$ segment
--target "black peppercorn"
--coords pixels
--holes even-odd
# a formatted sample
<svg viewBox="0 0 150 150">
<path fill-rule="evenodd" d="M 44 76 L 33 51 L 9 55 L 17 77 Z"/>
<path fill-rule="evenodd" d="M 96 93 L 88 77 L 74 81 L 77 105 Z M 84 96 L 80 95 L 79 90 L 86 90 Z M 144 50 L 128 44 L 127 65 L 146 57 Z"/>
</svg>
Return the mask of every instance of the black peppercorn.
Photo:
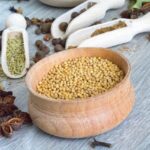
<svg viewBox="0 0 150 150">
<path fill-rule="evenodd" d="M 55 52 L 58 52 L 64 50 L 64 47 L 62 45 L 58 44 L 57 45 L 56 44 L 54 48 Z"/>
<path fill-rule="evenodd" d="M 59 25 L 59 29 L 64 32 L 67 30 L 68 24 L 67 22 L 63 22 Z"/>
</svg>

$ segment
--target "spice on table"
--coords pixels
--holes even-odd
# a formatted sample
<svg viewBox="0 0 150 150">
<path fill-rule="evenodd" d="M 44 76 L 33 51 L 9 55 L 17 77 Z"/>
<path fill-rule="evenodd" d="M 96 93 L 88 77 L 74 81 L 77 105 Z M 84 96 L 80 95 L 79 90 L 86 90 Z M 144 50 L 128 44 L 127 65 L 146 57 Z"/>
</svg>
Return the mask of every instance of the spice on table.
<svg viewBox="0 0 150 150">
<path fill-rule="evenodd" d="M 87 10 L 88 9 L 94 6 L 95 4 L 96 6 L 96 2 L 89 2 L 87 6 Z"/>
<path fill-rule="evenodd" d="M 146 14 L 146 13 L 150 12 L 150 0 L 147 0 L 145 3 L 145 0 L 139 0 L 133 1 L 134 0 L 130 1 L 132 3 L 129 3 L 130 6 L 128 10 L 123 11 L 120 15 L 122 16 L 120 17 L 131 19 L 135 19 L 141 16 L 142 15 Z"/>
<path fill-rule="evenodd" d="M 54 48 L 55 52 L 59 52 L 63 50 L 64 50 L 64 48 L 61 44 L 57 44 Z"/>
<path fill-rule="evenodd" d="M 38 28 L 35 30 L 35 34 L 40 35 L 42 33 L 40 28 Z"/>
<path fill-rule="evenodd" d="M 18 13 L 23 14 L 23 9 L 20 7 L 16 8 L 13 6 L 12 5 L 9 9 L 10 11 L 14 13 Z"/>
<path fill-rule="evenodd" d="M 66 32 L 68 25 L 68 23 L 67 22 L 63 22 L 59 25 L 59 29 L 64 32 Z"/>
<path fill-rule="evenodd" d="M 12 127 L 13 130 L 17 130 L 20 129 L 23 124 L 24 120 L 20 118 L 16 118 L 14 117 L 10 119 L 6 122 Z"/>
<path fill-rule="evenodd" d="M 52 39 L 52 35 L 49 33 L 50 34 L 45 34 L 43 38 L 44 41 L 50 41 L 48 40 Z"/>
<path fill-rule="evenodd" d="M 150 32 L 147 36 L 148 41 L 150 41 Z"/>
<path fill-rule="evenodd" d="M 67 39 L 55 38 L 57 39 L 52 39 L 52 44 L 54 47 L 55 52 L 59 52 L 60 51 L 65 50 L 66 40 Z"/>
<path fill-rule="evenodd" d="M 59 24 L 59 29 L 64 32 L 66 32 L 67 29 L 70 22 L 77 17 L 89 9 L 95 5 L 96 5 L 96 2 L 90 2 L 87 4 L 87 8 L 82 8 L 79 12 L 75 12 L 77 11 L 71 13 L 70 20 L 67 22 L 63 22 Z"/>
<path fill-rule="evenodd" d="M 100 146 L 110 148 L 112 147 L 112 144 L 104 142 L 98 141 L 94 138 L 94 140 L 91 144 L 91 147 L 94 148 L 98 146 Z"/>
<path fill-rule="evenodd" d="M 38 40 L 35 42 L 35 46 L 37 47 L 37 52 L 36 52 L 34 57 L 33 60 L 35 63 L 42 59 L 43 58 L 50 52 L 50 48 L 46 45 L 42 42 L 44 41 Z"/>
<path fill-rule="evenodd" d="M 87 98 L 103 93 L 112 88 L 117 84 L 124 78 L 124 74 L 122 70 L 116 65 L 114 64 L 110 61 L 106 59 L 102 59 L 101 57 L 81 57 L 79 58 L 71 59 L 64 62 L 51 68 L 47 75 L 43 77 L 43 78 L 38 84 L 36 89 L 39 94 L 44 95 L 50 98 L 59 99 L 72 100 L 80 98 Z"/>
<path fill-rule="evenodd" d="M 41 24 L 40 28 L 42 33 L 44 34 L 49 33 L 50 33 L 51 25 L 53 23 L 49 22 L 48 22 Z"/>
<path fill-rule="evenodd" d="M 1 126 L 1 130 L 3 135 L 6 137 L 11 137 L 13 133 L 13 129 L 12 129 L 11 125 L 7 124 L 8 123 L 3 123 Z"/>
<path fill-rule="evenodd" d="M 25 56 L 24 43 L 23 38 L 21 33 L 16 33 L 16 35 L 14 36 L 10 34 L 8 37 L 7 46 L 6 58 L 9 72 L 13 75 L 20 75 L 24 69 L 25 67 Z"/>
<path fill-rule="evenodd" d="M 32 121 L 28 113 L 24 112 L 23 112 L 16 107 L 18 106 L 14 105 L 15 96 L 14 98 L 12 91 L 6 91 L 0 90 L 0 135 L 2 135 L 6 137 L 11 137 L 13 133 L 13 131 L 18 130 L 23 124 L 27 124 L 32 122 Z"/>
<path fill-rule="evenodd" d="M 97 35 L 111 31 L 118 29 L 123 28 L 127 26 L 125 22 L 121 21 L 119 21 L 119 22 L 112 26 L 102 28 L 98 29 L 92 33 L 91 37 L 97 36 Z"/>
</svg>

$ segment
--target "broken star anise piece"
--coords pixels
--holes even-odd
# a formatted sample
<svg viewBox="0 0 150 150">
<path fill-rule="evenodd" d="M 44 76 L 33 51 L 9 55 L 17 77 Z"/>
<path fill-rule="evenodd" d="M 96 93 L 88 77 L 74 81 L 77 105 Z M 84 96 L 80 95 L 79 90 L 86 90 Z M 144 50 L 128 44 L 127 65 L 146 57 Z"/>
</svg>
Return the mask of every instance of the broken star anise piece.
<svg viewBox="0 0 150 150">
<path fill-rule="evenodd" d="M 0 98 L 0 104 L 13 104 L 15 99 L 15 97 L 11 95 L 7 95 L 9 96 L 1 97 Z"/>
<path fill-rule="evenodd" d="M 23 123 L 23 119 L 15 117 L 10 119 L 6 122 L 12 127 L 13 130 L 17 130 L 20 129 Z"/>
<path fill-rule="evenodd" d="M 7 124 L 8 123 L 4 123 L 1 125 L 1 129 L 2 135 L 4 135 L 6 137 L 11 137 L 13 133 L 13 129 L 12 129 L 11 125 Z"/>
<path fill-rule="evenodd" d="M 10 104 L 0 104 L 0 117 L 6 116 L 12 114 L 14 110 L 15 110 L 19 109 L 14 105 Z"/>
<path fill-rule="evenodd" d="M 29 123 L 33 123 L 32 122 L 30 115 L 28 113 L 19 111 L 20 110 L 16 110 L 16 112 L 15 110 L 13 116 L 17 118 L 19 118 L 23 120 L 23 124 Z"/>
<path fill-rule="evenodd" d="M 0 91 L 0 96 L 3 97 L 10 95 L 14 95 L 12 93 L 12 91 L 8 91 L 8 92 L 1 90 Z"/>
</svg>

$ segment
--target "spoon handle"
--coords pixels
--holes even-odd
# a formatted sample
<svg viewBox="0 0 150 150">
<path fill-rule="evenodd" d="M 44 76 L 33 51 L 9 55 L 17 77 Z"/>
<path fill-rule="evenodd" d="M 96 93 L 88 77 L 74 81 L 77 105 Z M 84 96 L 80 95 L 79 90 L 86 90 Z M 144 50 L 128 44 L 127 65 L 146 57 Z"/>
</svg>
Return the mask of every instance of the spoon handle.
<svg viewBox="0 0 150 150">
<path fill-rule="evenodd" d="M 150 12 L 148 13 L 142 17 L 138 19 L 133 20 L 132 25 L 132 27 L 136 35 L 137 34 L 142 32 L 146 32 L 150 31 Z"/>
</svg>

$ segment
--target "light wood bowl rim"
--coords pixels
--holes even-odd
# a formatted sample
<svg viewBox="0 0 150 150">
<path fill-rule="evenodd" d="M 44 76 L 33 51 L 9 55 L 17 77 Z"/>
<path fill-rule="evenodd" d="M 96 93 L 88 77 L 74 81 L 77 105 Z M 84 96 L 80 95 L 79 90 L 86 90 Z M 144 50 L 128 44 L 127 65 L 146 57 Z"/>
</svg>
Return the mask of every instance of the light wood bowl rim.
<svg viewBox="0 0 150 150">
<path fill-rule="evenodd" d="M 129 79 L 131 71 L 131 66 L 127 58 L 118 52 L 114 51 L 110 49 L 104 48 L 98 48 L 92 47 L 94 48 L 90 47 L 92 48 L 75 48 L 58 52 L 44 58 L 32 66 L 30 70 L 28 72 L 25 79 L 26 84 L 29 91 L 35 96 L 47 101 L 57 103 L 67 103 L 65 104 L 72 103 L 85 103 L 89 101 L 95 100 L 96 96 L 97 97 L 102 100 L 103 97 L 109 94 L 109 95 L 113 94 L 115 90 L 116 90 Z M 69 51 L 75 51 L 84 50 L 82 49 L 87 50 L 87 49 L 90 50 L 101 50 L 113 53 L 114 55 L 118 55 L 120 57 L 126 62 L 127 66 L 127 72 L 125 76 L 122 81 L 117 84 L 117 85 L 105 92 L 101 94 L 84 99 L 80 99 L 80 98 L 72 100 L 67 100 L 59 99 L 49 98 L 36 92 L 35 89 L 34 91 L 30 85 L 29 80 L 30 73 L 32 69 L 33 71 L 35 67 L 40 64 L 47 59 L 47 60 L 51 57 L 53 57 L 53 55 L 57 55 L 61 53 L 64 54 L 62 53 L 67 53 Z"/>
</svg>

